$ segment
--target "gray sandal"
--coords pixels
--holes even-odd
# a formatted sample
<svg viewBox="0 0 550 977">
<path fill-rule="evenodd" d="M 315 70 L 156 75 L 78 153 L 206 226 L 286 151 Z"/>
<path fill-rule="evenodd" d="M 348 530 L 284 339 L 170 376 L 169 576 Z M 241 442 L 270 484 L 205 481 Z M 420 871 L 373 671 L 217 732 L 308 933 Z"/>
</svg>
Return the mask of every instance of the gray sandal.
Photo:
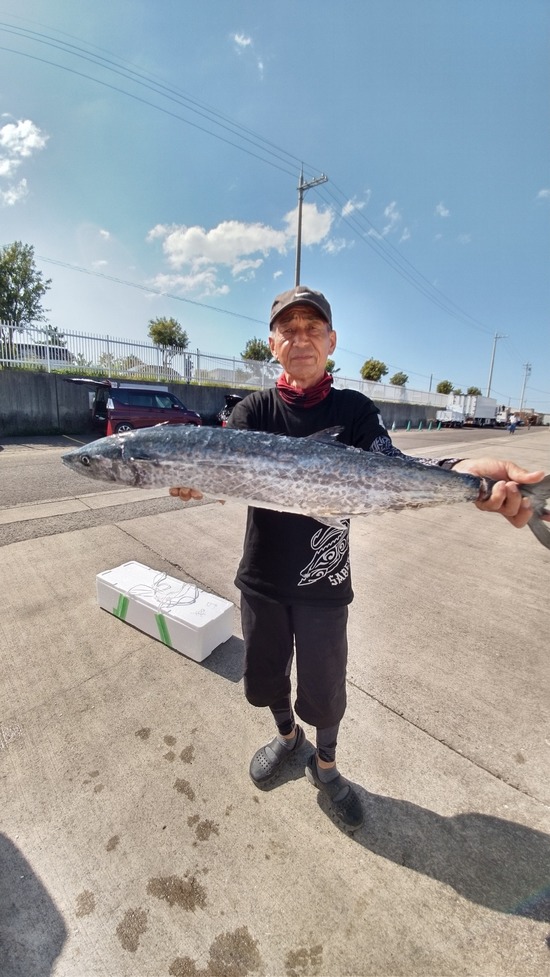
<svg viewBox="0 0 550 977">
<path fill-rule="evenodd" d="M 297 724 L 295 744 L 291 750 L 287 749 L 276 737 L 269 743 L 258 750 L 254 755 L 251 761 L 249 771 L 251 778 L 256 785 L 261 788 L 267 787 L 275 781 L 279 775 L 284 764 L 292 757 L 305 741 L 305 735 L 303 729 Z"/>
<path fill-rule="evenodd" d="M 305 773 L 307 779 L 329 799 L 329 815 L 348 832 L 356 831 L 363 823 L 363 810 L 358 796 L 350 784 L 340 774 L 328 783 L 319 780 L 316 754 L 312 754 L 307 761 Z"/>
</svg>

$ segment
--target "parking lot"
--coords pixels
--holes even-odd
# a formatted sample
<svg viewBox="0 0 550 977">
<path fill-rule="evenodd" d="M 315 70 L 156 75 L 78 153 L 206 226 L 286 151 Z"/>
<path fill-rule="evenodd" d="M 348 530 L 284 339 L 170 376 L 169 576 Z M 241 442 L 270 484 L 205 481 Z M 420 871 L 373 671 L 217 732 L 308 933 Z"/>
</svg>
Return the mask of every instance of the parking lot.
<svg viewBox="0 0 550 977">
<path fill-rule="evenodd" d="M 1 446 L 0 533 L 4 586 L 1 622 L 0 749 L 0 972 L 3 977 L 199 977 L 364 977 L 480 975 L 526 977 L 550 972 L 549 593 L 550 555 L 527 529 L 519 532 L 468 505 L 356 519 L 351 530 L 355 598 L 350 617 L 349 705 L 340 735 L 339 766 L 357 787 L 368 817 L 354 838 L 339 832 L 303 775 L 305 750 L 271 792 L 257 792 L 248 777 L 249 757 L 272 734 L 269 716 L 246 705 L 241 686 L 242 647 L 234 571 L 240 554 L 246 510 L 234 502 L 181 505 L 164 495 L 71 482 L 59 459 L 67 440 L 5 439 Z M 98 608 L 96 574 L 134 559 L 235 603 L 233 636 L 200 665 Z M 395 432 L 398 446 L 415 454 L 512 456 L 527 468 L 550 470 L 550 429 L 473 436 L 463 431 Z"/>
</svg>

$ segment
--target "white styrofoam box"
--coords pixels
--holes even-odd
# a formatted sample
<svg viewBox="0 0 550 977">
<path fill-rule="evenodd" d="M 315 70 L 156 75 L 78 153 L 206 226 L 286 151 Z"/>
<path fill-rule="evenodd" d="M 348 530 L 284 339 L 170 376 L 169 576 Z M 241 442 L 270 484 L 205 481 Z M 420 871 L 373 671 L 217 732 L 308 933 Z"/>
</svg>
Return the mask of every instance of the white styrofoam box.
<svg viewBox="0 0 550 977">
<path fill-rule="evenodd" d="M 137 562 L 131 561 L 113 569 L 99 573 L 96 579 L 98 602 L 102 608 L 195 661 L 202 661 L 219 645 L 230 638 L 233 632 L 233 603 L 229 601 L 201 590 L 197 587 Z"/>
</svg>

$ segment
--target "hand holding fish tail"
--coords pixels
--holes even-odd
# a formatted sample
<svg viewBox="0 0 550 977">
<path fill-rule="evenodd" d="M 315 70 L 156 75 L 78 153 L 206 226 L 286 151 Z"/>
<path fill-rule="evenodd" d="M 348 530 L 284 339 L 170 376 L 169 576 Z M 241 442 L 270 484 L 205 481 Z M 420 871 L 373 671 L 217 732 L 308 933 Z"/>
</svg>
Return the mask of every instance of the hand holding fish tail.
<svg viewBox="0 0 550 977">
<path fill-rule="evenodd" d="M 532 495 L 522 492 L 522 486 L 533 486 L 545 479 L 544 471 L 529 472 L 511 461 L 491 458 L 481 458 L 479 459 L 463 459 L 452 467 L 454 471 L 473 474 L 479 477 L 489 479 L 494 483 L 488 498 L 480 497 L 475 504 L 482 511 L 501 513 L 515 528 L 522 528 L 529 523 L 533 516 L 534 509 Z M 541 511 L 538 516 L 545 522 L 550 522 L 550 512 Z"/>
</svg>

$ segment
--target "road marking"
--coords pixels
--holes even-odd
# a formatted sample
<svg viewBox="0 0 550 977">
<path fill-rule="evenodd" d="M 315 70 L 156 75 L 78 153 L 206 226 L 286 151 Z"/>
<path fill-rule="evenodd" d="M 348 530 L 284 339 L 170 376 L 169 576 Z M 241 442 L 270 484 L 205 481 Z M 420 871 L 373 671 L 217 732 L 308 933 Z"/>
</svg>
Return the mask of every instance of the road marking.
<svg viewBox="0 0 550 977">
<path fill-rule="evenodd" d="M 73 438 L 67 435 L 63 434 L 62 437 L 68 440 L 82 445 L 88 443 L 88 442 L 80 440 L 76 438 Z"/>
<path fill-rule="evenodd" d="M 169 497 L 167 489 L 134 489 L 130 489 L 99 493 L 66 499 L 43 502 L 0 509 L 0 526 L 24 521 L 29 521 L 79 512 L 124 505 L 156 498 Z"/>
</svg>

